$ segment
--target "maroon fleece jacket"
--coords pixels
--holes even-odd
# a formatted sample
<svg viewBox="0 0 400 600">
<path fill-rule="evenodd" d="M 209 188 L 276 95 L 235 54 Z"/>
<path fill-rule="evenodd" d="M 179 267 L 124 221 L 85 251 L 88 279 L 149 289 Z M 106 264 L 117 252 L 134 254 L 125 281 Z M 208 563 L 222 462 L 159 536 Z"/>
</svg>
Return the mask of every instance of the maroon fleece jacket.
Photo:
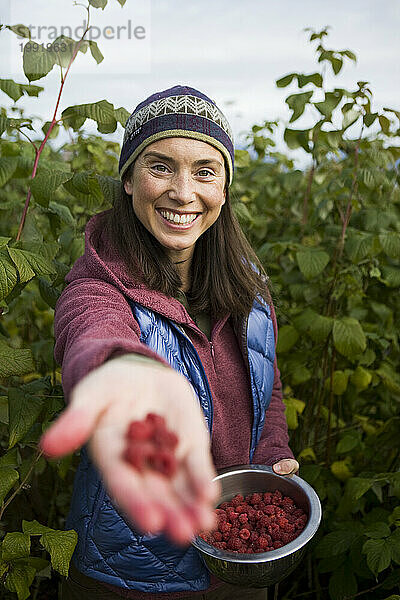
<svg viewBox="0 0 400 600">
<path fill-rule="evenodd" d="M 121 354 L 136 353 L 152 358 L 166 364 L 164 360 L 140 341 L 140 331 L 127 300 L 129 298 L 182 325 L 192 341 L 202 362 L 210 387 L 214 407 L 211 449 L 216 469 L 239 464 L 248 464 L 253 413 L 249 376 L 229 316 L 212 323 L 211 339 L 214 351 L 212 356 L 210 342 L 205 335 L 197 326 L 179 301 L 134 281 L 128 277 L 121 261 L 104 234 L 102 238 L 102 250 L 98 252 L 91 243 L 91 234 L 96 226 L 97 214 L 88 221 L 85 233 L 85 252 L 75 263 L 65 279 L 67 284 L 56 304 L 54 326 L 56 342 L 54 353 L 56 361 L 62 365 L 62 383 L 67 403 L 73 387 L 91 371 L 111 358 Z M 288 446 L 288 432 L 284 412 L 280 374 L 275 360 L 275 375 L 271 401 L 266 416 L 262 434 L 253 457 L 253 464 L 271 465 L 284 458 L 292 458 L 293 454 Z M 179 598 L 180 594 L 143 595 L 134 593 L 128 597 L 163 598 Z M 277 328 L 275 312 L 271 306 L 275 335 L 277 340 Z"/>
</svg>

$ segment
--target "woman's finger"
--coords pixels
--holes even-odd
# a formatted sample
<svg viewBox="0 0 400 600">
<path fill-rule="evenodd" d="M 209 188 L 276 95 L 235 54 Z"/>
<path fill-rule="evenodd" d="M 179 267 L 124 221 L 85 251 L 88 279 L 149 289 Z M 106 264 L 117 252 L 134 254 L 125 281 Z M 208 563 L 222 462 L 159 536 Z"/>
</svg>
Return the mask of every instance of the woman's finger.
<svg viewBox="0 0 400 600">
<path fill-rule="evenodd" d="M 272 467 L 274 472 L 280 475 L 287 475 L 295 473 L 299 468 L 299 463 L 294 459 L 283 459 L 275 463 Z"/>
<path fill-rule="evenodd" d="M 45 455 L 51 458 L 56 458 L 72 452 L 81 447 L 87 441 L 95 427 L 98 417 L 98 413 L 87 409 L 70 407 L 66 409 L 58 418 L 54 424 L 44 433 L 39 442 L 39 446 Z"/>
</svg>

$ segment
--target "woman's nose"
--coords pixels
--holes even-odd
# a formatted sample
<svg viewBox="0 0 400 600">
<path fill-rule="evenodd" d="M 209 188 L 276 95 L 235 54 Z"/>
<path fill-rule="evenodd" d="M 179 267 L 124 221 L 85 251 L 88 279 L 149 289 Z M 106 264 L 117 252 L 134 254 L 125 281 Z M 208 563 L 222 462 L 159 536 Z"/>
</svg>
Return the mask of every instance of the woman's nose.
<svg viewBox="0 0 400 600">
<path fill-rule="evenodd" d="M 191 202 L 195 199 L 195 183 L 192 178 L 191 174 L 183 172 L 184 173 L 176 173 L 171 182 L 171 187 L 169 193 L 169 198 L 170 198 L 184 204 Z"/>
</svg>

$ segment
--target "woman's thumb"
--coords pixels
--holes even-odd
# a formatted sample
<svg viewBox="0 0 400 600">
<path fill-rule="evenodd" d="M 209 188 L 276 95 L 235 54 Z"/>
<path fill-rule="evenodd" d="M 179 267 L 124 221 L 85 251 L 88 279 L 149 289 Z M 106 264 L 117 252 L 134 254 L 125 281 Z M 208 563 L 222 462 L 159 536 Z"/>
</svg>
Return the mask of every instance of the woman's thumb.
<svg viewBox="0 0 400 600">
<path fill-rule="evenodd" d="M 56 458 L 71 453 L 83 445 L 89 438 L 93 430 L 98 417 L 98 411 L 90 411 L 89 409 L 68 407 L 60 416 L 52 426 L 44 433 L 39 442 L 39 446 L 45 455 L 51 458 Z"/>
</svg>

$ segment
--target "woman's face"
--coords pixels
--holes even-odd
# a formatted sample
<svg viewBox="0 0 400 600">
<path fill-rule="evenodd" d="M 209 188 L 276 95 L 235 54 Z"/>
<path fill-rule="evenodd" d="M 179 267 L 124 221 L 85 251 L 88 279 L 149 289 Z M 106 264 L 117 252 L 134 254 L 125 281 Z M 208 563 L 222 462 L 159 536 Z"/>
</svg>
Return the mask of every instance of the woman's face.
<svg viewBox="0 0 400 600">
<path fill-rule="evenodd" d="M 171 137 L 154 142 L 148 145 L 136 159 L 132 176 L 124 185 L 127 194 L 132 195 L 132 204 L 136 215 L 149 232 L 155 237 L 166 250 L 171 258 L 186 259 L 191 257 L 197 240 L 217 219 L 225 200 L 225 171 L 223 155 L 216 148 L 202 141 L 188 138 Z"/>
</svg>

